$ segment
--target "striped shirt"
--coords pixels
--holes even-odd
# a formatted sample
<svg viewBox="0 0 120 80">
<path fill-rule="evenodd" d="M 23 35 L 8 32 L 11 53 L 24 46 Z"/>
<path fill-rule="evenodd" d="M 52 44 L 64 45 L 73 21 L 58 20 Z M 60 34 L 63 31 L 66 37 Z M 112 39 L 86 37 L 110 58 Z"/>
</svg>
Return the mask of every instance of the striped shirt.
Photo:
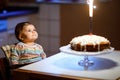
<svg viewBox="0 0 120 80">
<path fill-rule="evenodd" d="M 13 65 L 16 64 L 25 64 L 35 62 L 41 60 L 42 60 L 42 56 L 39 55 L 44 54 L 45 54 L 43 50 L 42 46 L 36 43 L 35 44 L 31 46 L 26 44 L 22 42 L 19 42 L 13 49 L 12 47 L 11 60 Z"/>
</svg>

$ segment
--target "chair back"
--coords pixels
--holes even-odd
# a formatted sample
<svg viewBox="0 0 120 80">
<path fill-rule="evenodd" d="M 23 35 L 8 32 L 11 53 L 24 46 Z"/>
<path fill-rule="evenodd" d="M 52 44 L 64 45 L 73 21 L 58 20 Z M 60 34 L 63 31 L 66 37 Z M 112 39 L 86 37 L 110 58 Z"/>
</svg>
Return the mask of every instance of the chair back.
<svg viewBox="0 0 120 80">
<path fill-rule="evenodd" d="M 1 47 L 5 55 L 5 57 L 7 60 L 9 65 L 11 65 L 11 60 L 10 59 L 11 53 L 11 49 L 15 47 L 15 44 L 11 44 L 13 45 L 6 45 Z"/>
<path fill-rule="evenodd" d="M 22 67 L 22 66 L 28 65 L 28 64 L 18 64 L 18 65 L 12 65 L 11 60 L 10 60 L 10 56 L 11 56 L 11 50 L 12 50 L 12 48 L 14 48 L 15 47 L 15 44 L 12 44 L 12 45 L 5 45 L 5 46 L 3 46 L 0 48 L 0 52 L 2 52 L 2 54 L 4 54 L 4 58 L 2 60 L 0 59 L 0 77 L 2 76 L 3 77 L 2 80 L 12 80 L 12 77 L 13 77 L 13 69 L 19 68 L 19 67 Z M 30 63 L 29 63 L 30 64 Z M 2 64 L 2 65 L 1 65 Z M 3 68 L 4 68 L 4 69 Z M 0 80 L 1 80 L 1 79 Z"/>
<path fill-rule="evenodd" d="M 0 47 L 0 55 L 1 53 L 0 58 L 0 76 L 2 80 L 11 80 L 11 68 L 10 70 L 11 66 L 10 56 L 11 54 L 11 48 L 15 46 L 16 45 L 7 45 Z"/>
</svg>

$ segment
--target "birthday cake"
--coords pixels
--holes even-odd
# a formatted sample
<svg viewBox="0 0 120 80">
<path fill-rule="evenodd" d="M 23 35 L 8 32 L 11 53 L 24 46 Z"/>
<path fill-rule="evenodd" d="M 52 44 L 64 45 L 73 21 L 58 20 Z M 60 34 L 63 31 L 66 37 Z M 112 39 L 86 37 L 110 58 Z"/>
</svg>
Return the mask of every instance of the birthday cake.
<svg viewBox="0 0 120 80">
<path fill-rule="evenodd" d="M 73 38 L 70 42 L 70 46 L 72 50 L 79 51 L 85 51 L 92 52 L 101 51 L 105 49 L 110 49 L 110 41 L 106 38 L 101 36 L 90 34 L 88 35 L 84 35 Z"/>
</svg>

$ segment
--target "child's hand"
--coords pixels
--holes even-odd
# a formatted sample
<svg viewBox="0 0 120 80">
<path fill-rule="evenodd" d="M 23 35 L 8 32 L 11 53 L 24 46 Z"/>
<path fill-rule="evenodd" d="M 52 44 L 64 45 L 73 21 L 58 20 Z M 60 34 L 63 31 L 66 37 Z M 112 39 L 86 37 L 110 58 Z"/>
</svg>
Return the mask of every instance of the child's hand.
<svg viewBox="0 0 120 80">
<path fill-rule="evenodd" d="M 42 59 L 46 58 L 46 54 L 44 53 L 43 53 L 39 55 L 43 58 Z"/>
<path fill-rule="evenodd" d="M 19 63 L 17 61 L 13 61 L 12 64 L 14 64 L 14 65 Z"/>
</svg>

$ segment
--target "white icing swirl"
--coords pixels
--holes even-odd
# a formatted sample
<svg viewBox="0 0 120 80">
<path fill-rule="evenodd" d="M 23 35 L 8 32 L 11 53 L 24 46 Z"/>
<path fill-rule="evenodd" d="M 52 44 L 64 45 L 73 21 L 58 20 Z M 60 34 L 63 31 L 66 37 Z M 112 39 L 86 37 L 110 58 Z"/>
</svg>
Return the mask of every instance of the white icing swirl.
<svg viewBox="0 0 120 80">
<path fill-rule="evenodd" d="M 82 35 L 84 36 L 79 36 L 74 38 L 69 42 L 75 44 L 76 44 L 80 43 L 82 47 L 83 46 L 89 44 L 94 44 L 92 45 L 100 44 L 102 42 L 109 42 L 109 40 L 101 36 L 93 35 Z"/>
</svg>

